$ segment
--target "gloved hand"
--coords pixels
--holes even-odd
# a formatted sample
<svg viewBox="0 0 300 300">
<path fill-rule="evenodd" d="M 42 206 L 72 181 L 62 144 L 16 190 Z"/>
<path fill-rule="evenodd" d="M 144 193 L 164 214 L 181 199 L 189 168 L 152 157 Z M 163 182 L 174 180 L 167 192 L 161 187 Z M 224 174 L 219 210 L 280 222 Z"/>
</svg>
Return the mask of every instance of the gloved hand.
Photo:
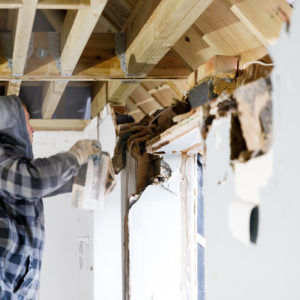
<svg viewBox="0 0 300 300">
<path fill-rule="evenodd" d="M 89 158 L 94 157 L 100 157 L 101 155 L 101 147 L 100 143 L 96 140 L 80 140 L 75 143 L 68 152 L 76 157 L 77 161 L 81 165 L 87 162 Z"/>
</svg>

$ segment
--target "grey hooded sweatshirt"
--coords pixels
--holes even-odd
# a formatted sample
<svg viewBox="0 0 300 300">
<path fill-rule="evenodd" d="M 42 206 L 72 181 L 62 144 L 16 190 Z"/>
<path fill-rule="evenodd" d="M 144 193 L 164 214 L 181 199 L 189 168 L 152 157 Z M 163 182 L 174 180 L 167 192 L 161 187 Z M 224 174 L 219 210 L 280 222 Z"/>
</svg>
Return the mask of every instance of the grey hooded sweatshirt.
<svg viewBox="0 0 300 300">
<path fill-rule="evenodd" d="M 37 300 L 40 280 L 40 274 L 44 237 L 44 224 L 43 203 L 41 198 L 47 196 L 67 191 L 64 187 L 68 184 L 77 173 L 79 168 L 79 164 L 74 156 L 68 153 L 61 153 L 47 158 L 33 159 L 32 147 L 26 127 L 25 114 L 20 99 L 16 96 L 2 96 L 0 100 L 0 300 Z"/>
</svg>

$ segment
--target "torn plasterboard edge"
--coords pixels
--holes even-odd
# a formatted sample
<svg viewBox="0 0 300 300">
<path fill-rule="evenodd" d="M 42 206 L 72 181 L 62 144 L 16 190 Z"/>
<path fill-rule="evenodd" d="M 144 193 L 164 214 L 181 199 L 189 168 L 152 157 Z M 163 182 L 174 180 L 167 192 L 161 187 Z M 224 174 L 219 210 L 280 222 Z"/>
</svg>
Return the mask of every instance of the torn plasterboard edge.
<svg viewBox="0 0 300 300">
<path fill-rule="evenodd" d="M 234 162 L 235 186 L 236 196 L 242 201 L 255 204 L 260 204 L 260 192 L 263 187 L 267 186 L 272 176 L 273 172 L 273 153 L 272 148 L 268 153 L 258 157 L 252 159 L 245 163 Z"/>
<path fill-rule="evenodd" d="M 199 151 L 203 147 L 202 141 L 201 132 L 203 117 L 202 109 L 200 108 L 185 114 L 185 118 L 166 130 L 158 136 L 147 142 L 146 147 L 148 153 L 154 153 L 159 152 L 163 153 L 186 152 L 193 150 L 195 147 Z M 177 117 L 173 118 L 176 120 Z"/>
<path fill-rule="evenodd" d="M 129 275 L 130 299 L 146 299 L 154 296 L 159 299 L 197 299 L 197 217 L 196 164 L 196 155 L 190 156 L 178 153 L 163 155 L 163 159 L 170 166 L 172 173 L 171 177 L 161 183 L 148 185 L 137 199 L 135 194 L 130 200 L 134 200 L 129 208 L 128 217 L 129 252 Z"/>
</svg>

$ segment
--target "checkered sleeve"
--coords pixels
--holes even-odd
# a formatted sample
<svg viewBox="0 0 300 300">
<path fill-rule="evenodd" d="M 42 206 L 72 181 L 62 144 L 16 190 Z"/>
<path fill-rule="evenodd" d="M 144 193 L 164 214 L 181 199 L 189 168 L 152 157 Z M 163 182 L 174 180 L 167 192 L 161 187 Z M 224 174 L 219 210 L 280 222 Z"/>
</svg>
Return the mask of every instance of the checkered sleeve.
<svg viewBox="0 0 300 300">
<path fill-rule="evenodd" d="M 25 158 L 11 157 L 7 156 L 5 157 L 1 156 L 0 163 L 0 189 L 3 194 L 8 196 L 12 196 L 17 199 L 22 199 L 33 200 L 41 198 L 53 193 L 58 190 L 76 175 L 80 166 L 79 165 L 76 158 L 72 155 L 68 153 L 62 153 L 46 158 L 42 158 L 31 160 Z"/>
</svg>

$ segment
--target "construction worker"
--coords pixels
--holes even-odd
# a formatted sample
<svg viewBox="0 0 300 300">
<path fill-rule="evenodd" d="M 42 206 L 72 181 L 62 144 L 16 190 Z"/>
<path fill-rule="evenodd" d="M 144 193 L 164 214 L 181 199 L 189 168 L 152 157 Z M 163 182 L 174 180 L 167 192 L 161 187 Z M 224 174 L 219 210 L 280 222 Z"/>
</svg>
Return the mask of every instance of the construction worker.
<svg viewBox="0 0 300 300">
<path fill-rule="evenodd" d="M 44 240 L 44 218 L 42 197 L 58 194 L 71 191 L 73 178 L 77 173 L 81 165 L 85 163 L 91 156 L 101 155 L 99 144 L 92 140 L 83 140 L 78 142 L 67 152 L 57 154 L 48 158 L 33 159 L 32 144 L 33 129 L 29 123 L 29 116 L 28 111 L 17 96 L 1 96 L 0 101 L 0 300 L 33 300 L 37 298 L 40 281 L 40 273 Z"/>
</svg>

